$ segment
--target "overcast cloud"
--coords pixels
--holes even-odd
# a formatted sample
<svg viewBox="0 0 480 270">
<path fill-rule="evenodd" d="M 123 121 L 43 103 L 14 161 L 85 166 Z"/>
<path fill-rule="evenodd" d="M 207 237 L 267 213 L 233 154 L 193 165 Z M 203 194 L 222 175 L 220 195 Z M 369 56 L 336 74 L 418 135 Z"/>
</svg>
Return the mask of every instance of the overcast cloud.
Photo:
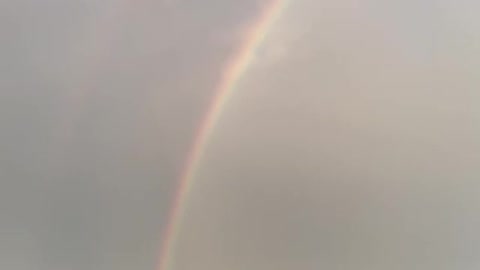
<svg viewBox="0 0 480 270">
<path fill-rule="evenodd" d="M 202 269 L 478 269 L 480 264 L 479 201 L 480 152 L 478 52 L 478 5 L 470 1 L 356 1 L 350 0 L 330 1 L 296 0 L 291 2 L 258 50 L 254 62 L 237 87 L 213 133 L 194 184 L 176 248 L 174 270 Z M 0 268 L 18 270 L 155 269 L 164 225 L 177 180 L 197 126 L 212 96 L 222 68 L 240 43 L 242 29 L 258 15 L 265 1 L 254 0 L 238 1 L 162 1 L 22 0 L 0 2 L 0 185 Z"/>
</svg>

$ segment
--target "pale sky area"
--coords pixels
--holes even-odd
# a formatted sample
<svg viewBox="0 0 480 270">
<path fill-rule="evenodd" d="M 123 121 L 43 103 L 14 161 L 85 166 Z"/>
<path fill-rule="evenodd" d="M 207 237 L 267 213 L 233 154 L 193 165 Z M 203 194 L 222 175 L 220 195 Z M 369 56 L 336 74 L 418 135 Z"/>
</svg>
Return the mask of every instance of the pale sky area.
<svg viewBox="0 0 480 270">
<path fill-rule="evenodd" d="M 200 163 L 175 244 L 172 270 L 275 270 L 298 269 L 359 270 L 448 269 L 471 270 L 480 268 L 480 75 L 480 41 L 478 12 L 480 4 L 466 0 L 365 0 L 291 0 L 255 53 L 256 57 L 228 100 Z M 18 0 L 0 2 L 0 269 L 25 270 L 156 270 L 162 237 L 176 185 L 197 128 L 216 89 L 222 70 L 240 45 L 245 27 L 256 20 L 267 0 L 172 0 L 168 1 Z"/>
</svg>

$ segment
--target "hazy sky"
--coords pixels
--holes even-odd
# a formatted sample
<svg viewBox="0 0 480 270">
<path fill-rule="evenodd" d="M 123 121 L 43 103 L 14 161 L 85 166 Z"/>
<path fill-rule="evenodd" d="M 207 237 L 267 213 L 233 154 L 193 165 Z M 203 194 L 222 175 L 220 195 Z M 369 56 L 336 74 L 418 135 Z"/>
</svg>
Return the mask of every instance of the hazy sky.
<svg viewBox="0 0 480 270">
<path fill-rule="evenodd" d="M 209 269 L 477 269 L 480 265 L 479 199 L 480 153 L 479 44 L 477 4 L 466 0 L 352 1 L 292 0 L 257 52 L 256 58 L 225 108 L 206 151 L 191 194 L 175 252 L 175 270 Z M 242 28 L 255 19 L 266 1 L 254 0 L 157 1 L 21 0 L 0 2 L 0 124 L 0 268 L 19 270 L 155 269 L 161 238 L 174 188 L 195 131 L 215 90 L 222 69 L 242 40 Z"/>
</svg>

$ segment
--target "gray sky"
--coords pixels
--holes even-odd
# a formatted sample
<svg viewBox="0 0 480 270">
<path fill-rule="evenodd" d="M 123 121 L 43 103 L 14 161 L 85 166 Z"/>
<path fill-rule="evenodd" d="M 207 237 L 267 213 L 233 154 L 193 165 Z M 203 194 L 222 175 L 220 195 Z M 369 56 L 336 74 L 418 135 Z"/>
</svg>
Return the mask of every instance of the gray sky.
<svg viewBox="0 0 480 270">
<path fill-rule="evenodd" d="M 332 1 L 294 0 L 272 28 L 253 63 L 231 98 L 212 136 L 189 200 L 177 245 L 174 270 L 205 269 L 479 269 L 480 251 L 478 183 L 480 154 L 478 53 L 478 5 L 470 1 L 358 1 L 348 0 Z M 263 1 L 134 1 L 42 0 L 0 1 L 0 87 L 0 237 L 0 269 L 82 269 L 154 269 L 173 190 L 195 130 L 213 94 L 221 70 L 239 44 L 241 30 L 257 16 Z"/>
</svg>

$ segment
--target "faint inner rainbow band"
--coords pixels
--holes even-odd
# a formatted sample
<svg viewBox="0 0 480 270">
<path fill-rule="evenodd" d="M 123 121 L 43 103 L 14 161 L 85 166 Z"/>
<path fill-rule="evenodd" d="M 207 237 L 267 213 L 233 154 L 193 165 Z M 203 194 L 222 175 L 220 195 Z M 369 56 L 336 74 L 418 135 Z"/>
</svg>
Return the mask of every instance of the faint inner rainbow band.
<svg viewBox="0 0 480 270">
<path fill-rule="evenodd" d="M 287 5 L 288 0 L 270 0 L 264 8 L 258 18 L 247 30 L 242 43 L 236 53 L 227 64 L 221 75 L 216 91 L 201 123 L 194 137 L 192 145 L 185 162 L 180 176 L 179 181 L 168 216 L 168 220 L 164 232 L 160 249 L 158 270 L 171 270 L 173 263 L 173 253 L 175 249 L 175 242 L 178 237 L 179 228 L 185 211 L 188 195 L 192 188 L 194 177 L 209 139 L 222 113 L 222 110 L 231 95 L 237 84 L 243 76 L 253 61 L 256 49 L 261 45 L 272 26 L 285 9 Z"/>
</svg>

